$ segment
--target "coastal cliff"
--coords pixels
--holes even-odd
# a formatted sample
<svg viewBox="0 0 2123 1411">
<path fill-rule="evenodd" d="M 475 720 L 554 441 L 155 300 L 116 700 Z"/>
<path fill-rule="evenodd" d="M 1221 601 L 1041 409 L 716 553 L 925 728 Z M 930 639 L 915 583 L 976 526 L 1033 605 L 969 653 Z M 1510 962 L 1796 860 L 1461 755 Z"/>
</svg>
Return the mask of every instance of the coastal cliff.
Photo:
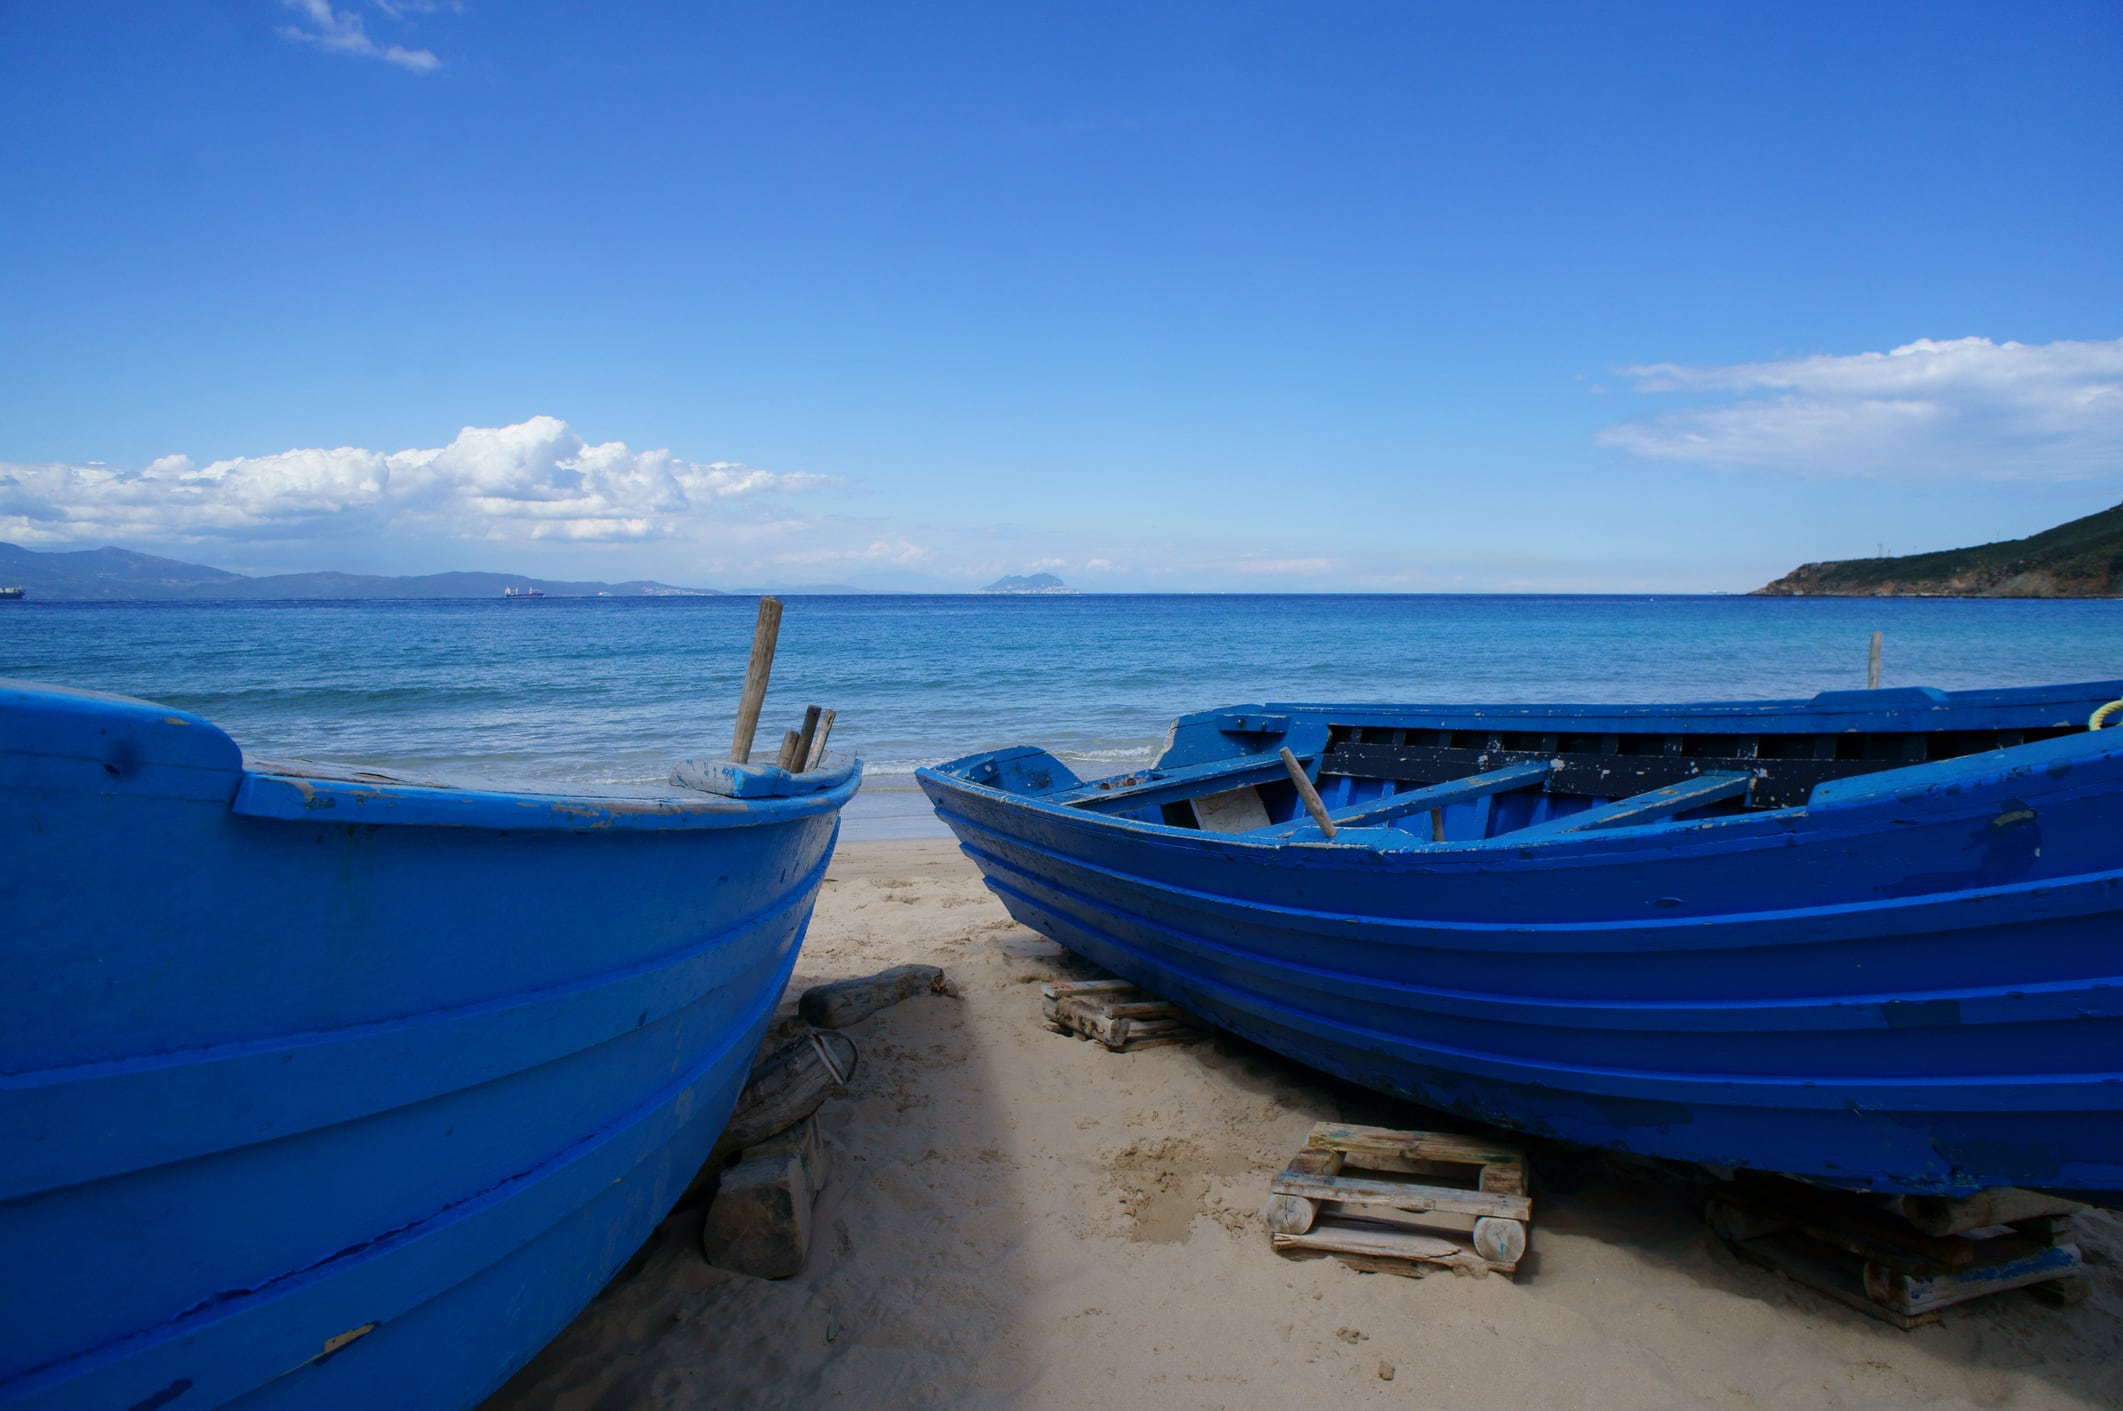
<svg viewBox="0 0 2123 1411">
<path fill-rule="evenodd" d="M 1753 591 L 1755 595 L 1802 596 L 2101 597 L 2123 595 L 2123 504 L 2025 538 L 1925 554 L 1804 564 L 1783 577 Z"/>
</svg>

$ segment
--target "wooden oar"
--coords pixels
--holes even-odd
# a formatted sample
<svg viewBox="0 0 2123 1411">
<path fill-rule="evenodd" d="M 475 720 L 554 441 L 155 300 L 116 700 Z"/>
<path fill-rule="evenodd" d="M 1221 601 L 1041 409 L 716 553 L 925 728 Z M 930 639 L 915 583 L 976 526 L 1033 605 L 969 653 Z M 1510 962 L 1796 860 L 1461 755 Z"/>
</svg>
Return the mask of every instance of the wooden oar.
<svg viewBox="0 0 2123 1411">
<path fill-rule="evenodd" d="M 749 764 L 759 716 L 767 689 L 777 642 L 782 605 L 778 598 L 766 596 L 761 599 L 729 757 L 731 763 Z"/>
<path fill-rule="evenodd" d="M 1297 759 L 1286 746 L 1279 751 L 1282 761 L 1306 808 L 1327 839 L 1331 840 L 1335 837 L 1337 829 L 1314 785 Z"/>
<path fill-rule="evenodd" d="M 803 765 L 803 770 L 807 772 L 819 766 L 826 752 L 827 745 L 836 717 L 836 710 L 826 709 L 821 716 L 817 733 L 809 755 Z"/>
</svg>

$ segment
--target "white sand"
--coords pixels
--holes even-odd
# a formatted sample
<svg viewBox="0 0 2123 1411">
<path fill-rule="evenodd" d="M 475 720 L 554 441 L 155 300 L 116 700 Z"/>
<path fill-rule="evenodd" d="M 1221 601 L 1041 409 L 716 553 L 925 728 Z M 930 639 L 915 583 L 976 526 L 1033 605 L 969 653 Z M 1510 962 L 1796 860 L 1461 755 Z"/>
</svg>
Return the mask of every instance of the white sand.
<svg viewBox="0 0 2123 1411">
<path fill-rule="evenodd" d="M 821 1109 L 828 1178 L 809 1267 L 790 1281 L 767 1283 L 707 1267 L 693 1242 L 699 1218 L 673 1217 L 637 1263 L 485 1408 L 616 1411 L 620 1408 L 1006 1406 L 1081 1408 L 1293 1407 L 1303 1402 L 1420 1407 L 2123 1407 L 2123 1223 L 2102 1212 L 2078 1217 L 2097 1291 L 2081 1306 L 2054 1310 L 2016 1292 L 1946 1313 L 1944 1324 L 1902 1333 L 1711 1249 L 1690 1189 L 1537 1153 L 1533 1250 L 1516 1281 L 1439 1274 L 1416 1281 L 1275 1256 L 1255 1215 L 1269 1180 L 1319 1119 L 1425 1126 L 1423 1111 L 1332 1082 L 1234 1038 L 1119 1055 L 1042 1027 L 1038 982 L 1081 971 L 1067 955 L 1011 922 L 949 842 L 844 844 L 832 869 L 793 989 L 914 960 L 942 964 L 962 986 L 962 999 L 921 996 L 849 1030 L 863 1054 L 851 1095 Z"/>
</svg>

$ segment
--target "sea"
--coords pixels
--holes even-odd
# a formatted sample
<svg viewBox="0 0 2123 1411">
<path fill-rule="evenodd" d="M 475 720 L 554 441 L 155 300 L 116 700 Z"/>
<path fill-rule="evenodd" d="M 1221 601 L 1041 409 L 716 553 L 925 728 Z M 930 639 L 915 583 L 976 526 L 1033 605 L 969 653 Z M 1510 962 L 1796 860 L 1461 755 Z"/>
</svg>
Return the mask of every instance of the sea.
<svg viewBox="0 0 2123 1411">
<path fill-rule="evenodd" d="M 944 836 L 913 783 L 915 769 L 988 747 L 1038 743 L 1090 778 L 1148 763 L 1179 713 L 1262 701 L 1601 702 L 1790 698 L 1865 686 L 1871 633 L 1883 633 L 1882 684 L 1959 688 L 2123 678 L 2123 600 L 1834 599 L 1676 596 L 877 595 L 788 597 L 757 749 L 768 754 L 813 702 L 838 712 L 831 744 L 865 760 L 865 786 L 845 818 L 848 838 Z M 212 718 L 255 757 L 307 759 L 470 785 L 631 794 L 661 790 L 677 760 L 726 757 L 758 600 L 734 596 L 245 603 L 0 603 L 0 675 L 144 697 Z"/>
</svg>

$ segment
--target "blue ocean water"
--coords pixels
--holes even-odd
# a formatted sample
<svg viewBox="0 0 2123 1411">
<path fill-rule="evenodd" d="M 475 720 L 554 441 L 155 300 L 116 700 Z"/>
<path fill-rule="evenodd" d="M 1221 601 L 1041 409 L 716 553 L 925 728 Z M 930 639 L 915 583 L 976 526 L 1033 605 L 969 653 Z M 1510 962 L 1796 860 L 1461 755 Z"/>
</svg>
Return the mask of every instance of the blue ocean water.
<svg viewBox="0 0 2123 1411">
<path fill-rule="evenodd" d="M 849 836 L 935 831 L 910 778 L 916 766 L 1003 743 L 1041 743 L 1084 772 L 1107 774 L 1147 761 L 1179 712 L 1258 700 L 1615 701 L 1788 697 L 1863 685 L 1870 632 L 1885 632 L 1883 684 L 1970 687 L 2123 677 L 2123 601 L 1502 596 L 1083 596 L 790 597 L 760 738 L 767 749 L 812 701 L 838 710 L 834 743 L 866 758 L 868 785 L 850 813 Z M 726 753 L 757 600 L 706 597 L 316 603 L 0 604 L 0 674 L 146 697 L 209 716 L 254 754 L 354 764 L 455 781 L 546 789 L 637 790 L 660 785 L 678 758 Z"/>
</svg>

